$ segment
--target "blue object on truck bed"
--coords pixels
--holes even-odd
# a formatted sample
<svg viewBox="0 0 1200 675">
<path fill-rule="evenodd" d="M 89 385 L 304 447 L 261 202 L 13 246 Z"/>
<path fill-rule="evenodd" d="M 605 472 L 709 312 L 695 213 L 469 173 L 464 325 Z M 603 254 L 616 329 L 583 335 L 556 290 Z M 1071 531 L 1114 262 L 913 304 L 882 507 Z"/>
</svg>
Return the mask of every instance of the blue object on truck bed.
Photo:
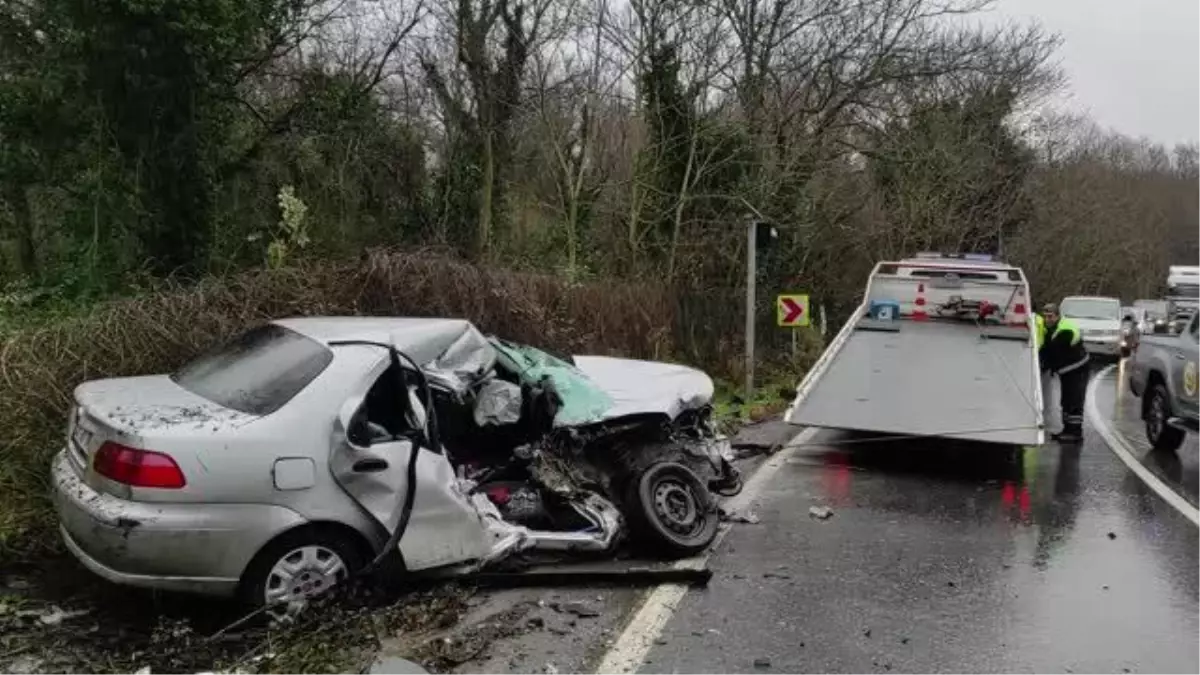
<svg viewBox="0 0 1200 675">
<path fill-rule="evenodd" d="M 869 306 L 868 313 L 871 319 L 878 321 L 898 320 L 900 316 L 900 303 L 889 300 L 872 300 Z"/>
</svg>

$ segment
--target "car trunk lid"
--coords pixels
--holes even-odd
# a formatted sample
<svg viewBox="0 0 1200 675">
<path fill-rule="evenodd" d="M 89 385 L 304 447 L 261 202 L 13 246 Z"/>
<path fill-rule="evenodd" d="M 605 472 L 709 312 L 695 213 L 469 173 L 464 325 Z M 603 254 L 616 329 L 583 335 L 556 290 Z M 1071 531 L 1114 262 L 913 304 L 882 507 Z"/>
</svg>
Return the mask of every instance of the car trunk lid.
<svg viewBox="0 0 1200 675">
<path fill-rule="evenodd" d="M 242 425 L 255 420 L 255 416 L 223 407 L 186 390 L 164 375 L 98 380 L 81 384 L 75 391 L 75 405 L 69 415 L 67 444 L 72 465 L 82 479 L 95 489 L 112 494 L 129 497 L 129 488 L 99 475 L 91 469 L 97 452 L 105 443 L 110 442 L 137 449 L 154 450 L 155 442 L 164 439 L 206 434 Z"/>
</svg>

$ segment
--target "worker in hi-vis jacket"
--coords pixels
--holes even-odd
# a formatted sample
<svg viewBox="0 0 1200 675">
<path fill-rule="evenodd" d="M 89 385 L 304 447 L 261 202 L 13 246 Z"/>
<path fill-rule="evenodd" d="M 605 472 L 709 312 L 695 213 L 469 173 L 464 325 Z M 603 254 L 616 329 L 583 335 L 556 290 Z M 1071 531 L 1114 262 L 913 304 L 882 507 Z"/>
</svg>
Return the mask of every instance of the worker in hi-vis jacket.
<svg viewBox="0 0 1200 675">
<path fill-rule="evenodd" d="M 1082 333 L 1073 321 L 1060 315 L 1056 303 L 1044 304 L 1038 322 L 1039 361 L 1043 370 L 1058 375 L 1060 383 L 1060 399 L 1063 427 L 1061 432 L 1052 435 L 1053 439 L 1060 442 L 1074 443 L 1082 441 L 1083 412 L 1086 392 L 1089 358 L 1082 341 Z"/>
<path fill-rule="evenodd" d="M 1042 412 L 1044 427 L 1047 431 L 1051 431 L 1051 409 L 1054 391 L 1053 384 L 1054 374 L 1042 366 L 1040 370 L 1040 380 L 1042 396 Z M 1040 350 L 1044 343 L 1046 335 L 1046 330 L 1043 316 L 1037 312 L 1033 314 L 1035 326 L 1034 338 L 1036 349 Z"/>
</svg>

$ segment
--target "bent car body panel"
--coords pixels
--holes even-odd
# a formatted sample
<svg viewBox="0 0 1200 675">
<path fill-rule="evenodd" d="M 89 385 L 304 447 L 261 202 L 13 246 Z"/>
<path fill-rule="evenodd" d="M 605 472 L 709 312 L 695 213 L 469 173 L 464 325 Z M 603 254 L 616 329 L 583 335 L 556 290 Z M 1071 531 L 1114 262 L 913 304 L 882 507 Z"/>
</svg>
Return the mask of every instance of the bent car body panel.
<svg viewBox="0 0 1200 675">
<path fill-rule="evenodd" d="M 495 363 L 496 353 L 488 339 L 469 321 L 458 319 L 423 318 L 353 317 L 306 317 L 280 320 L 273 322 L 326 344 L 342 341 L 369 340 L 392 344 L 419 364 L 432 384 L 460 394 L 488 373 Z"/>
<path fill-rule="evenodd" d="M 711 402 L 714 391 L 713 382 L 707 374 L 692 368 L 675 364 L 598 356 L 575 356 L 576 366 L 614 399 L 614 406 L 606 410 L 599 421 L 640 414 L 662 414 L 673 419 L 684 411 L 701 407 Z"/>
</svg>

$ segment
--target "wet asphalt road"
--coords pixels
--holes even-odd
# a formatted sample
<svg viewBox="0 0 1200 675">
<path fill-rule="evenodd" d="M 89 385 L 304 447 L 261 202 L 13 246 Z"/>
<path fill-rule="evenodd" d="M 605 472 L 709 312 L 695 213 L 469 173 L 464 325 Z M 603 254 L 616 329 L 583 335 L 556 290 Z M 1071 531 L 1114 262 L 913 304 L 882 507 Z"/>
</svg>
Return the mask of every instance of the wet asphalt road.
<svg viewBox="0 0 1200 675">
<path fill-rule="evenodd" d="M 837 444 L 848 437 L 828 432 L 798 451 L 770 479 L 754 510 L 761 523 L 735 526 L 711 558 L 714 576 L 708 588 L 687 593 L 640 672 L 1198 672 L 1198 527 L 1148 489 L 1089 428 L 1086 444 L 1071 451 L 1052 444 L 1024 450 L 928 442 Z M 1192 437 L 1174 459 L 1142 452 L 1143 461 L 1194 503 L 1196 499 L 1197 445 Z M 1135 399 L 1117 391 L 1117 375 L 1098 387 L 1097 402 L 1134 444 L 1141 437 Z M 811 505 L 830 506 L 836 515 L 822 522 L 807 515 Z"/>
<path fill-rule="evenodd" d="M 1128 388 L 1128 374 L 1121 366 L 1110 375 L 1111 384 L 1097 388 L 1097 402 L 1102 413 L 1112 421 L 1113 427 L 1130 446 L 1134 454 L 1146 467 L 1195 507 L 1198 503 L 1198 493 L 1200 489 L 1200 449 L 1198 449 L 1197 436 L 1189 434 L 1182 448 L 1176 452 L 1155 452 L 1146 439 L 1143 424 L 1139 414 L 1141 400 L 1131 394 Z"/>
</svg>

